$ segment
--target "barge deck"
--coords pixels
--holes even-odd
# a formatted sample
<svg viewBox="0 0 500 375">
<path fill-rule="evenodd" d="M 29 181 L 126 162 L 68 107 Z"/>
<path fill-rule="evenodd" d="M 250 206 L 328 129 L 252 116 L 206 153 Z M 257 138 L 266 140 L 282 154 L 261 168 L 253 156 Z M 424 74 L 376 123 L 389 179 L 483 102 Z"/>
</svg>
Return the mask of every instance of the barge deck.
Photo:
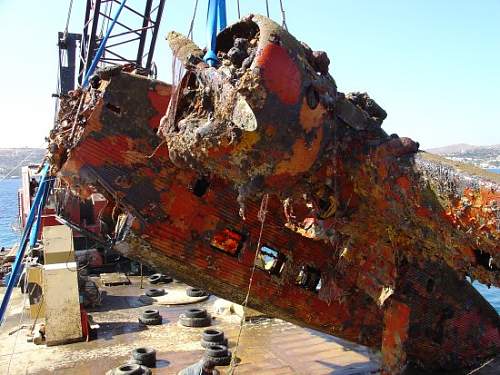
<svg viewBox="0 0 500 375">
<path fill-rule="evenodd" d="M 102 305 L 89 312 L 100 327 L 96 340 L 59 346 L 48 347 L 27 342 L 25 329 L 9 335 L 22 324 L 29 324 L 26 311 L 21 322 L 23 295 L 18 292 L 14 293 L 9 316 L 0 333 L 0 373 L 7 375 L 10 361 L 10 374 L 25 374 L 88 375 L 103 374 L 110 369 L 127 362 L 133 349 L 142 346 L 154 347 L 157 351 L 157 367 L 152 374 L 174 374 L 200 359 L 204 353 L 199 341 L 203 328 L 183 328 L 178 322 L 178 316 L 190 307 L 205 307 L 214 317 L 213 326 L 224 331 L 229 340 L 229 348 L 233 351 L 239 328 L 239 315 L 217 315 L 214 305 L 218 298 L 211 296 L 208 300 L 191 305 L 155 305 L 163 317 L 163 324 L 158 326 L 145 326 L 138 323 L 139 313 L 147 307 L 147 300 L 142 296 L 145 290 L 140 288 L 140 277 L 130 277 L 132 284 L 99 288 L 106 293 Z M 236 374 L 372 374 L 378 372 L 379 364 L 378 356 L 365 347 L 353 344 L 341 339 L 276 319 L 260 317 L 246 323 L 242 334 L 237 357 L 241 359 Z M 166 285 L 166 291 L 187 287 L 179 282 Z M 229 367 L 217 367 L 222 374 L 227 373 Z"/>
</svg>

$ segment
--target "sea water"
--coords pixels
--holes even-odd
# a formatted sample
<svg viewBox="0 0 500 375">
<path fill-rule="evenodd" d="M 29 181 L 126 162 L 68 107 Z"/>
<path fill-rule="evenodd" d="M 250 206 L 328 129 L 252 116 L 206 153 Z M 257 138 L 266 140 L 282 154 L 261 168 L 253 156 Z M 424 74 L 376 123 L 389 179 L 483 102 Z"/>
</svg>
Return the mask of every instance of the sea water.
<svg viewBox="0 0 500 375">
<path fill-rule="evenodd" d="M 9 178 L 0 181 L 0 247 L 8 248 L 18 242 L 20 237 L 20 233 L 16 232 L 14 228 L 18 227 L 17 225 L 18 209 L 17 201 L 18 203 L 17 193 L 21 186 L 21 179 L 15 178 L 10 179 Z"/>
<path fill-rule="evenodd" d="M 17 210 L 17 192 L 21 185 L 21 179 L 6 179 L 0 182 L 0 246 L 3 246 L 7 248 L 19 241 L 20 234 L 15 232 L 13 228 L 16 224 L 18 211 Z M 500 314 L 500 288 L 493 287 L 489 288 L 475 281 L 473 284 L 476 288 L 494 307 Z M 500 174 L 500 169 L 490 170 Z"/>
</svg>

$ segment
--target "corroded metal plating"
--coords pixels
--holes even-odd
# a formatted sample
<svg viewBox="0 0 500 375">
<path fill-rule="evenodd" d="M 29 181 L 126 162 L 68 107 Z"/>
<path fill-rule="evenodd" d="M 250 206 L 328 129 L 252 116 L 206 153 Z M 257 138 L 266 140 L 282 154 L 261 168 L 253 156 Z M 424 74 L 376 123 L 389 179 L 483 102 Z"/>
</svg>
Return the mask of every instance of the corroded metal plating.
<svg viewBox="0 0 500 375">
<path fill-rule="evenodd" d="M 84 110 L 70 132 L 61 113 L 61 126 L 50 135 L 53 169 L 70 188 L 82 195 L 94 190 L 104 194 L 115 208 L 105 219 L 115 224 L 116 247 L 123 253 L 235 302 L 242 302 L 252 268 L 260 226 L 257 218 L 261 193 L 271 194 L 262 244 L 279 253 L 279 269 L 257 269 L 249 305 L 269 314 L 382 350 L 385 372 L 398 373 L 408 361 L 430 370 L 466 368 L 499 353 L 499 316 L 465 279 L 466 275 L 489 284 L 500 286 L 500 258 L 498 220 L 500 193 L 498 177 L 418 151 L 418 145 L 409 139 L 389 136 L 379 127 L 386 113 L 365 94 L 342 95 L 325 69 L 325 56 L 313 52 L 271 21 L 255 15 L 231 27 L 219 36 L 220 56 L 231 63 L 210 69 L 200 61 L 200 50 L 177 33 L 170 36 L 174 51 L 189 71 L 176 91 L 166 84 L 117 71 L 102 77 L 99 88 L 84 94 Z M 246 39 L 251 47 L 244 61 L 232 48 L 245 42 L 237 39 Z M 156 135 L 160 121 L 172 97 L 169 110 Z M 240 204 L 245 204 L 245 221 L 239 214 Z"/>
</svg>

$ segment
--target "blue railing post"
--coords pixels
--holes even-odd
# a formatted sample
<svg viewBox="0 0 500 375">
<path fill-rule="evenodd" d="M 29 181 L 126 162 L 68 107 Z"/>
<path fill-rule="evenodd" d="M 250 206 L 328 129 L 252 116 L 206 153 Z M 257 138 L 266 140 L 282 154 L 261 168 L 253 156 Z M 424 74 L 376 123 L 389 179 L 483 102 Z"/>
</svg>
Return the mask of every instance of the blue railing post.
<svg viewBox="0 0 500 375">
<path fill-rule="evenodd" d="M 32 248 L 34 247 L 37 241 L 38 235 L 44 207 L 49 193 L 52 185 L 52 181 L 48 181 L 45 190 L 38 207 L 37 213 L 36 220 L 30 234 L 29 246 Z"/>
<path fill-rule="evenodd" d="M 2 325 L 11 295 L 16 283 L 23 260 L 28 242 L 31 237 L 31 232 L 33 224 L 35 220 L 36 213 L 39 211 L 39 207 L 48 188 L 47 173 L 48 175 L 49 165 L 45 164 L 41 172 L 41 181 L 31 207 L 20 243 L 19 249 L 14 263 L 12 267 L 11 275 L 0 307 L 0 326 Z M 35 242 L 36 240 L 36 233 L 35 235 Z"/>
</svg>

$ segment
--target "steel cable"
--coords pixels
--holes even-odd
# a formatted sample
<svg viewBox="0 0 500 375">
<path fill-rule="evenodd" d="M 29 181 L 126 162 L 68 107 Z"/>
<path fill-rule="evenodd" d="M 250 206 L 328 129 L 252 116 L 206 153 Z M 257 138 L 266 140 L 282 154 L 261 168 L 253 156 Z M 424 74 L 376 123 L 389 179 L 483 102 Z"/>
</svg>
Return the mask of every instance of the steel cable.
<svg viewBox="0 0 500 375">
<path fill-rule="evenodd" d="M 74 0 L 70 0 L 70 2 L 67 17 L 65 28 L 64 34 L 66 35 L 68 31 L 69 24 L 71 16 L 73 1 Z"/>
<path fill-rule="evenodd" d="M 285 30 L 289 31 L 288 30 L 286 22 L 285 12 L 282 0 L 280 0 L 280 6 L 282 17 L 282 26 Z"/>
<path fill-rule="evenodd" d="M 192 18 L 190 24 L 189 30 L 187 35 L 188 39 L 189 37 L 192 41 L 194 37 L 193 34 L 194 22 L 196 17 L 198 4 L 198 0 L 195 0 L 195 3 Z"/>
<path fill-rule="evenodd" d="M 235 370 L 236 362 L 236 356 L 239 346 L 240 340 L 242 333 L 246 317 L 246 310 L 248 303 L 253 282 L 253 279 L 256 267 L 257 260 L 261 250 L 261 242 L 266 218 L 267 214 L 268 200 L 269 198 L 268 194 L 265 194 L 262 199 L 260 209 L 258 214 L 258 218 L 261 224 L 258 241 L 253 263 L 252 270 L 250 275 L 249 282 L 246 295 L 244 300 L 242 304 L 243 309 L 243 313 L 241 318 L 239 330 L 235 347 L 234 348 L 229 370 L 227 374 L 233 375 Z"/>
</svg>

